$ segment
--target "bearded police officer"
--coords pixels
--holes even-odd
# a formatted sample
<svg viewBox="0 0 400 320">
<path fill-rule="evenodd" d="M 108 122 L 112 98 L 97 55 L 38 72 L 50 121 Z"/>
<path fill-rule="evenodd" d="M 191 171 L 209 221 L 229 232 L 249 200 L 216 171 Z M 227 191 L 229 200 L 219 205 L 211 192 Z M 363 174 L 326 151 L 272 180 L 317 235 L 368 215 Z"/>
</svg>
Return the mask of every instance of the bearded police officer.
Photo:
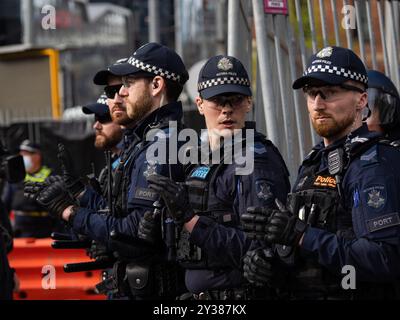
<svg viewBox="0 0 400 320">
<path fill-rule="evenodd" d="M 280 153 L 272 143 L 254 129 L 254 123 L 245 122 L 246 115 L 252 108 L 252 96 L 248 74 L 241 62 L 234 57 L 221 55 L 210 58 L 200 71 L 198 82 L 199 96 L 195 99 L 200 114 L 204 116 L 207 127 L 208 141 L 211 151 L 207 156 L 205 162 L 195 166 L 186 178 L 186 187 L 179 185 L 167 178 L 154 175 L 147 177 L 151 187 L 161 194 L 177 224 L 183 226 L 178 254 L 179 261 L 186 269 L 185 285 L 196 299 L 254 299 L 267 296 L 267 290 L 262 290 L 261 296 L 246 286 L 241 270 L 242 257 L 251 246 L 259 246 L 258 242 L 246 237 L 239 227 L 240 217 L 250 205 L 273 206 L 276 197 L 284 201 L 289 190 L 288 172 Z M 250 170 L 241 172 L 248 164 L 238 163 L 237 154 L 245 153 L 248 160 L 253 165 Z M 249 130 L 253 135 L 248 136 Z M 220 153 L 220 158 L 215 156 Z"/>
<path fill-rule="evenodd" d="M 180 181 L 184 179 L 183 168 L 179 163 L 169 163 L 170 156 L 166 155 L 167 163 L 159 163 L 147 157 L 147 150 L 155 142 L 145 138 L 150 129 L 160 129 L 164 134 L 165 142 L 168 146 L 169 121 L 175 121 L 179 129 L 182 115 L 182 105 L 177 100 L 189 75 L 180 57 L 172 49 L 156 43 L 149 43 L 139 48 L 126 62 L 114 65 L 109 68 L 110 73 L 118 77 L 122 77 L 123 85 L 117 94 L 125 101 L 128 116 L 135 124 L 134 128 L 124 131 L 124 142 L 126 147 L 122 152 L 119 165 L 116 169 L 113 194 L 121 194 L 121 209 L 127 217 L 119 218 L 97 214 L 92 210 L 79 207 L 65 194 L 61 195 L 55 192 L 52 186 L 45 187 L 35 194 L 37 201 L 46 205 L 53 214 L 67 221 L 74 231 L 106 244 L 110 244 L 111 240 L 110 236 L 111 230 L 117 237 L 129 237 L 133 239 L 137 237 L 140 219 L 146 212 L 151 213 L 160 209 L 153 206 L 159 195 L 149 189 L 145 176 L 154 172 Z M 128 273 L 127 279 L 133 296 L 142 298 L 163 296 L 168 297 L 175 296 L 179 282 L 176 278 L 176 272 L 163 262 L 166 256 L 163 244 L 158 242 L 157 247 L 139 247 L 137 252 L 130 252 L 130 258 L 136 255 L 136 262 L 127 265 L 126 260 L 121 260 L 115 268 L 119 276 L 125 269 Z M 124 271 L 121 279 L 125 278 Z"/>
<path fill-rule="evenodd" d="M 395 298 L 400 272 L 400 227 L 398 191 L 400 187 L 400 152 L 387 143 L 381 142 L 379 134 L 368 131 L 366 124 L 362 123 L 362 112 L 368 101 L 367 87 L 368 79 L 364 64 L 353 51 L 339 47 L 326 47 L 312 57 L 304 74 L 292 84 L 294 89 L 302 88 L 307 101 L 308 110 L 314 129 L 324 140 L 317 144 L 303 162 L 292 193 L 288 197 L 287 208 L 277 200 L 278 209 L 252 208 L 248 210 L 247 222 L 254 224 L 250 231 L 257 227 L 263 230 L 266 242 L 278 244 L 278 250 L 282 261 L 295 266 L 294 280 L 290 289 L 294 298 L 328 299 L 343 298 Z M 258 255 L 256 260 L 246 259 L 245 267 L 247 275 L 262 274 L 267 282 L 272 263 Z M 343 271 L 352 273 L 350 288 L 341 286 Z M 256 224 L 255 216 L 266 217 L 267 223 Z"/>
</svg>

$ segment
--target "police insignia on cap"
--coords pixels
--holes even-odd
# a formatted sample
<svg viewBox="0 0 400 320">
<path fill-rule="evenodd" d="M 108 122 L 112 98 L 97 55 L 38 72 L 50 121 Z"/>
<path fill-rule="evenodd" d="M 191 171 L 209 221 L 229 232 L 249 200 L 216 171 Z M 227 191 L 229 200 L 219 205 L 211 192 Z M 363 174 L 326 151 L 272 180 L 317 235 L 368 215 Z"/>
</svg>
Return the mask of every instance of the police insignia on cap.
<svg viewBox="0 0 400 320">
<path fill-rule="evenodd" d="M 377 209 L 383 207 L 386 201 L 386 191 L 384 186 L 376 186 L 365 189 L 363 192 L 367 194 L 367 205 L 372 208 Z"/>
<path fill-rule="evenodd" d="M 319 51 L 316 55 L 318 58 L 330 57 L 332 55 L 333 49 L 332 47 L 326 47 Z"/>
<path fill-rule="evenodd" d="M 227 71 L 233 68 L 233 65 L 229 59 L 225 57 L 224 57 L 220 59 L 217 65 L 217 66 L 220 70 Z"/>
<path fill-rule="evenodd" d="M 99 104 L 107 105 L 107 98 L 103 93 L 98 99 L 96 102 Z"/>
</svg>

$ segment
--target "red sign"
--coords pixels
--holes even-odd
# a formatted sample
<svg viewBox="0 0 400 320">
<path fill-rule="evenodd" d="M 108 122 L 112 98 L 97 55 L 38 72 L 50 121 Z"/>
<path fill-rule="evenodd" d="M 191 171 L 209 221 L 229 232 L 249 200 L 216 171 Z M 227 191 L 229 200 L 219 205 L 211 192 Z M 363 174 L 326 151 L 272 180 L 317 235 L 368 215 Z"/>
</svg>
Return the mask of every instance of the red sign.
<svg viewBox="0 0 400 320">
<path fill-rule="evenodd" d="M 279 14 L 288 15 L 288 9 L 287 0 L 264 0 L 264 12 L 267 14 Z"/>
</svg>

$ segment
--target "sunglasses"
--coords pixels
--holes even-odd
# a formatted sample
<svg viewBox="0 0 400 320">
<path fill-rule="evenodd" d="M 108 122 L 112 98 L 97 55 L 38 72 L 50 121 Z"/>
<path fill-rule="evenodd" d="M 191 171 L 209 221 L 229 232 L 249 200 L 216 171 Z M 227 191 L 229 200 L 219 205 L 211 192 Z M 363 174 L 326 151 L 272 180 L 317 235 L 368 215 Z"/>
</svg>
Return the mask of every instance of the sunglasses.
<svg viewBox="0 0 400 320">
<path fill-rule="evenodd" d="M 119 85 L 113 85 L 105 86 L 104 91 L 108 99 L 113 99 L 115 98 L 115 94 L 119 93 L 119 91 L 122 86 L 122 84 L 117 84 Z"/>
<path fill-rule="evenodd" d="M 97 122 L 97 121 L 102 124 L 105 124 L 111 122 L 112 120 L 109 114 L 105 115 L 101 115 L 103 116 L 95 115 L 95 122 Z"/>
<path fill-rule="evenodd" d="M 239 106 L 246 100 L 247 96 L 240 94 L 234 94 L 236 95 L 231 95 L 227 96 L 223 95 L 219 95 L 212 97 L 206 100 L 210 101 L 215 104 L 218 108 L 222 109 L 227 104 L 234 108 Z"/>
<path fill-rule="evenodd" d="M 349 91 L 353 91 L 363 93 L 366 91 L 355 86 L 344 84 L 339 85 L 327 86 L 319 86 L 315 87 L 311 86 L 305 86 L 303 89 L 305 96 L 312 101 L 314 101 L 318 95 L 325 101 L 329 102 L 335 100 L 341 96 L 344 92 Z"/>
</svg>

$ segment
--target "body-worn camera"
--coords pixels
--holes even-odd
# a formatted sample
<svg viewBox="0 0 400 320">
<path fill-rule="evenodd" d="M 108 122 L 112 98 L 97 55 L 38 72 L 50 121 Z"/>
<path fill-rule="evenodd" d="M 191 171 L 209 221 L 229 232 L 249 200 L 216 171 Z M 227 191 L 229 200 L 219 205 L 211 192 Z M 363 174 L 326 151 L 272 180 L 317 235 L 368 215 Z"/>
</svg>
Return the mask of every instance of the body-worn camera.
<svg viewBox="0 0 400 320">
<path fill-rule="evenodd" d="M 4 179 L 11 183 L 17 183 L 24 180 L 26 174 L 22 156 L 18 154 L 11 154 L 5 149 L 0 142 L 0 179 Z"/>
</svg>

